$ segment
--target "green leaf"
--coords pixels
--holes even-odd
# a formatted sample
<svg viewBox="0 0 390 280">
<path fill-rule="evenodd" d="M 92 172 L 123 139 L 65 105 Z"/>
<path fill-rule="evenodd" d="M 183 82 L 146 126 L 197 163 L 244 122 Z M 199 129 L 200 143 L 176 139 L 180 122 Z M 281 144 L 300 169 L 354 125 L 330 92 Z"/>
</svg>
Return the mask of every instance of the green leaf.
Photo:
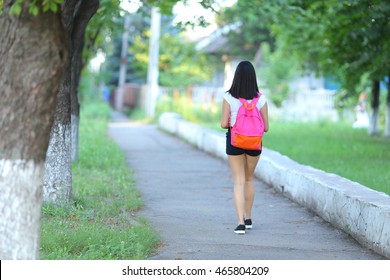
<svg viewBox="0 0 390 280">
<path fill-rule="evenodd" d="M 30 6 L 29 8 L 29 12 L 35 16 L 37 16 L 39 12 L 39 11 L 38 7 L 34 6 Z"/>
<path fill-rule="evenodd" d="M 56 13 L 58 9 L 58 5 L 55 3 L 50 3 L 50 10 L 55 13 L 55 11 Z"/>
<path fill-rule="evenodd" d="M 11 15 L 15 14 L 16 15 L 20 15 L 21 11 L 21 6 L 20 2 L 15 2 L 17 3 L 14 3 L 11 7 L 9 11 L 10 16 Z"/>
</svg>

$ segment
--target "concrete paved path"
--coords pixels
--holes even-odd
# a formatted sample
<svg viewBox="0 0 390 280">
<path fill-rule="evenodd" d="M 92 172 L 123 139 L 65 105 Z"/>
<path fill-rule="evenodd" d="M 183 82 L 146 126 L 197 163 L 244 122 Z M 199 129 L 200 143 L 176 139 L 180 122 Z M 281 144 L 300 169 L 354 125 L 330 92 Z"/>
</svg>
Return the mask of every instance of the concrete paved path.
<svg viewBox="0 0 390 280">
<path fill-rule="evenodd" d="M 236 225 L 232 188 L 233 183 L 228 163 L 196 149 L 190 145 L 161 131 L 154 125 L 142 125 L 130 122 L 119 114 L 113 114 L 113 121 L 110 125 L 109 134 L 125 153 L 128 165 L 134 170 L 137 188 L 141 191 L 145 206 L 140 215 L 146 218 L 159 233 L 163 243 L 157 255 L 151 257 L 151 259 L 222 260 L 248 259 L 255 260 L 331 259 L 336 260 L 346 259 L 355 260 L 383 259 L 383 257 L 363 247 L 345 233 L 333 227 L 299 205 L 291 201 L 260 181 L 255 180 L 256 190 L 253 217 L 253 228 L 244 235 L 236 235 L 233 231 Z"/>
</svg>

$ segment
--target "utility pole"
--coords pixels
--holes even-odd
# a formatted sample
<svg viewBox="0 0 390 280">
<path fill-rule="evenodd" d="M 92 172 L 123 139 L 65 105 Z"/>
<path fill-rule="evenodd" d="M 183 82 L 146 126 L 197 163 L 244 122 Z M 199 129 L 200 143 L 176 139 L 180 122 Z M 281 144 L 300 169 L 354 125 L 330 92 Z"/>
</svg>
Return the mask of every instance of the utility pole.
<svg viewBox="0 0 390 280">
<path fill-rule="evenodd" d="M 147 85 L 146 108 L 147 113 L 148 117 L 152 118 L 154 117 L 156 102 L 158 91 L 158 81 L 159 71 L 158 67 L 159 49 L 160 29 L 161 15 L 158 7 L 152 7 L 151 24 L 151 37 L 149 43 L 149 61 L 148 68 Z"/>
<path fill-rule="evenodd" d="M 116 96 L 115 105 L 116 110 L 121 111 L 122 111 L 123 107 L 124 91 L 125 82 L 126 78 L 127 60 L 128 44 L 128 37 L 130 25 L 130 16 L 128 13 L 125 17 L 124 22 L 124 30 L 122 38 L 122 44 L 121 55 L 120 66 L 119 77 L 118 88 Z"/>
</svg>

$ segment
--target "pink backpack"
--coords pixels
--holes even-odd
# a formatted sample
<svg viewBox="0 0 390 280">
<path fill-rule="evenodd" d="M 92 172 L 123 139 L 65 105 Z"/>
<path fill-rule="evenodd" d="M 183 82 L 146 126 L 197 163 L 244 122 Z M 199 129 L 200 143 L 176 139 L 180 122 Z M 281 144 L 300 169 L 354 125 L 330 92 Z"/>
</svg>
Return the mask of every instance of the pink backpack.
<svg viewBox="0 0 390 280">
<path fill-rule="evenodd" d="M 260 113 L 256 106 L 257 103 L 261 95 L 259 92 L 259 96 L 253 99 L 251 103 L 248 103 L 244 98 L 239 98 L 241 105 L 238 111 L 236 121 L 234 125 L 231 130 L 231 144 L 236 147 L 249 150 L 262 150 L 262 137 L 264 133 L 264 124 Z"/>
</svg>

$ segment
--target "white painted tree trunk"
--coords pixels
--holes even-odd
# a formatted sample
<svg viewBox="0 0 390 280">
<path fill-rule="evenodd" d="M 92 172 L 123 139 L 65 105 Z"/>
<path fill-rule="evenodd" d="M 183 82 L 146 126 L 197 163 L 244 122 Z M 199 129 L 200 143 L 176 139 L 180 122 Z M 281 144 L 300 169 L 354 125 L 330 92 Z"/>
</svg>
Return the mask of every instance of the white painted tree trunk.
<svg viewBox="0 0 390 280">
<path fill-rule="evenodd" d="M 71 134 L 72 138 L 71 145 L 71 154 L 72 162 L 78 160 L 78 156 L 79 130 L 79 117 L 75 115 L 72 114 L 71 117 Z"/>
<path fill-rule="evenodd" d="M 0 231 L 1 235 L 0 242 L 0 259 L 39 259 L 40 224 L 42 199 L 42 181 L 44 170 L 44 164 L 37 164 L 31 160 L 30 161 L 20 160 L 10 160 L 0 159 L 0 210 L 1 214 L 0 223 Z"/>
<path fill-rule="evenodd" d="M 368 132 L 369 135 L 379 135 L 380 131 L 379 130 L 379 108 L 372 108 L 370 118 L 370 120 Z"/>
<path fill-rule="evenodd" d="M 386 107 L 386 111 L 385 124 L 385 137 L 390 137 L 390 104 L 388 103 Z"/>
<path fill-rule="evenodd" d="M 55 124 L 52 128 L 49 145 L 46 156 L 44 182 L 44 203 L 53 203 L 57 205 L 67 204 L 71 200 L 72 194 L 72 183 L 71 160 L 71 155 L 70 151 L 71 147 L 71 125 Z"/>
</svg>

